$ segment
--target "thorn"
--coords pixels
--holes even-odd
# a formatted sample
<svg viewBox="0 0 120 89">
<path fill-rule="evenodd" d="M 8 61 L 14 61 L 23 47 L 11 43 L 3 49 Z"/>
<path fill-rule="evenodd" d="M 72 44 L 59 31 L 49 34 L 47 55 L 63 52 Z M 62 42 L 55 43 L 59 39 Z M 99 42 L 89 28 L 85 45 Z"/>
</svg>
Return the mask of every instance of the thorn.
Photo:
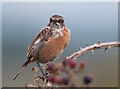
<svg viewBox="0 0 120 89">
<path fill-rule="evenodd" d="M 80 47 L 81 50 L 84 48 Z"/>
<path fill-rule="evenodd" d="M 98 45 L 101 43 L 100 40 L 95 44 L 99 44 Z"/>
<path fill-rule="evenodd" d="M 91 50 L 92 54 L 94 54 L 94 50 Z"/>
<path fill-rule="evenodd" d="M 82 50 L 83 48 L 79 46 L 79 49 Z"/>
<path fill-rule="evenodd" d="M 108 49 L 107 46 L 104 50 L 104 52 Z"/>
<path fill-rule="evenodd" d="M 65 57 L 65 61 L 67 59 L 69 59 L 69 57 Z M 47 65 L 48 67 L 48 64 Z"/>
</svg>

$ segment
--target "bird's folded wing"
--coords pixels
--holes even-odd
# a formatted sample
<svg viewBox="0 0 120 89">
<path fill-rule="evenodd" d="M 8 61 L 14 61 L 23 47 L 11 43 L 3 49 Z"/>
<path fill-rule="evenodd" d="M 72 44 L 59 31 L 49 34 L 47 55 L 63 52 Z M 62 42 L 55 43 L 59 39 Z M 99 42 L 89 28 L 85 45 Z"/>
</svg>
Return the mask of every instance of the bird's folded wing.
<svg viewBox="0 0 120 89">
<path fill-rule="evenodd" d="M 46 27 L 42 29 L 37 35 L 31 43 L 28 48 L 28 52 L 27 56 L 28 60 L 29 58 L 32 54 L 36 48 L 36 44 L 39 43 L 39 45 L 45 43 L 43 42 L 48 42 L 49 38 L 53 36 L 54 34 L 53 33 L 53 29 L 49 28 L 50 27 Z M 43 45 L 42 47 L 44 47 Z"/>
<path fill-rule="evenodd" d="M 31 43 L 28 48 L 28 51 L 30 51 L 33 45 L 39 42 L 46 41 L 48 41 L 49 37 L 50 37 L 54 34 L 52 34 L 52 29 L 48 28 L 50 27 L 46 27 L 42 29 L 37 35 Z"/>
</svg>

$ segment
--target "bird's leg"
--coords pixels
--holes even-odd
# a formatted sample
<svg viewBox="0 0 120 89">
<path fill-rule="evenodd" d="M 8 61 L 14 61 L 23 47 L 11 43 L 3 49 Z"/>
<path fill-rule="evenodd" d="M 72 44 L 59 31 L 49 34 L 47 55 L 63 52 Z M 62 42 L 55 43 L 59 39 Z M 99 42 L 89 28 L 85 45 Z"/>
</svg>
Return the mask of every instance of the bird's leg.
<svg viewBox="0 0 120 89">
<path fill-rule="evenodd" d="M 42 73 L 43 76 L 45 76 L 45 74 L 41 66 L 37 61 L 36 64 L 37 64 L 39 68 Z"/>
</svg>

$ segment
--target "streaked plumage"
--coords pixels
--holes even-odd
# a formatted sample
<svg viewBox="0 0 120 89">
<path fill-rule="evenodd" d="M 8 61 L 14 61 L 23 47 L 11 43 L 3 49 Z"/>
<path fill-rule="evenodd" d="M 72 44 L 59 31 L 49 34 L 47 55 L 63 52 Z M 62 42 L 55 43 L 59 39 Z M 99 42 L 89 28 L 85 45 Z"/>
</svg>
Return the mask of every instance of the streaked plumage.
<svg viewBox="0 0 120 89">
<path fill-rule="evenodd" d="M 42 63 L 46 63 L 53 60 L 61 54 L 67 46 L 70 40 L 70 33 L 68 29 L 67 28 L 64 23 L 64 19 L 63 17 L 58 15 L 55 15 L 50 18 L 50 23 L 46 26 L 48 27 L 43 28 L 34 39 L 31 43 L 28 48 L 28 52 L 26 61 L 25 62 L 21 68 L 17 73 L 13 79 L 14 81 L 18 75 L 19 75 L 20 71 L 24 69 L 29 63 L 33 62 Z"/>
</svg>

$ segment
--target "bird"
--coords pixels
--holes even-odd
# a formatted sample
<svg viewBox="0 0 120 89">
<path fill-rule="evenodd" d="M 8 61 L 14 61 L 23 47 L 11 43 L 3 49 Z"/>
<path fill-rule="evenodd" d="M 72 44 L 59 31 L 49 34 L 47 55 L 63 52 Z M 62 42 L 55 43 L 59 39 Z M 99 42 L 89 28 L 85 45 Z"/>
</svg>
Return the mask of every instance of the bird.
<svg viewBox="0 0 120 89">
<path fill-rule="evenodd" d="M 60 15 L 54 14 L 56 15 L 51 16 L 49 20 L 49 22 L 47 26 L 42 28 L 41 30 L 33 40 L 28 47 L 28 51 L 26 59 L 24 63 L 19 70 L 15 75 L 13 78 L 13 82 L 15 80 L 20 73 L 27 65 L 31 63 L 36 62 L 36 63 L 40 69 L 43 74 L 43 72 L 41 68 L 40 63 L 44 63 L 43 64 L 54 60 L 58 57 L 60 56 L 60 55 L 65 49 L 69 43 L 70 41 L 70 31 L 65 24 L 64 17 Z"/>
</svg>

